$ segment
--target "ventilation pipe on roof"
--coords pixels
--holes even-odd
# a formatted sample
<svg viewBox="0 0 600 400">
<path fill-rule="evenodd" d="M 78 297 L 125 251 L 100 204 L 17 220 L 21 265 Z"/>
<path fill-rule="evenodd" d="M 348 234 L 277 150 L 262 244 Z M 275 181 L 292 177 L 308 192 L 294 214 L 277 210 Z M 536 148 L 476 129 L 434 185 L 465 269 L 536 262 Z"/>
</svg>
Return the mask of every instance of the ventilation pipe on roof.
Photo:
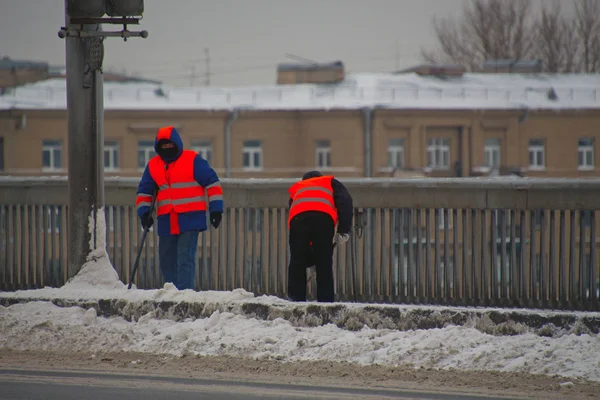
<svg viewBox="0 0 600 400">
<path fill-rule="evenodd" d="M 226 171 L 225 175 L 226 179 L 231 177 L 231 130 L 233 123 L 237 120 L 239 113 L 239 109 L 234 109 L 229 115 L 226 122 L 225 127 L 225 171 Z"/>
<path fill-rule="evenodd" d="M 363 108 L 364 134 L 364 177 L 371 177 L 372 175 L 371 167 L 372 161 L 372 150 L 371 146 L 372 138 L 372 117 L 374 109 L 372 108 Z"/>
<path fill-rule="evenodd" d="M 20 117 L 17 127 L 18 130 L 22 130 L 26 129 L 27 125 L 27 115 L 23 112 Z"/>
<path fill-rule="evenodd" d="M 528 117 L 528 110 L 529 109 L 525 108 L 523 110 L 522 108 L 522 113 L 518 119 L 519 126 L 521 124 L 522 124 L 527 121 Z"/>
</svg>

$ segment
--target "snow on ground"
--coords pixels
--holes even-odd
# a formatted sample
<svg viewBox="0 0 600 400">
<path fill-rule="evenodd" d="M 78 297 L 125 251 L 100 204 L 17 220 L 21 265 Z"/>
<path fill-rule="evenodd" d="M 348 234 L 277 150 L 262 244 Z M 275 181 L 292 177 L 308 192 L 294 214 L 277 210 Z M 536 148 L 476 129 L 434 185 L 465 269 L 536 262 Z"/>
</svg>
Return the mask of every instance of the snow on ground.
<svg viewBox="0 0 600 400">
<path fill-rule="evenodd" d="M 97 316 L 96 310 L 77 307 L 63 308 L 49 302 L 33 301 L 0 308 L 0 348 L 19 350 L 49 350 L 64 353 L 72 351 L 116 352 L 129 351 L 177 355 L 228 355 L 289 362 L 315 360 L 346 361 L 359 364 L 406 365 L 443 369 L 490 370 L 554 375 L 600 381 L 600 335 L 565 335 L 554 339 L 530 334 L 511 336 L 492 336 L 469 327 L 456 326 L 439 329 L 404 331 L 365 328 L 355 332 L 341 329 L 332 324 L 313 328 L 296 327 L 284 319 L 265 321 L 225 312 L 215 312 L 208 318 L 177 322 L 167 319 L 156 319 L 146 315 L 133 322 L 117 317 L 105 318 Z M 273 304 L 291 304 L 285 300 L 270 296 L 257 297 L 241 289 L 230 292 L 210 292 L 178 291 L 171 283 L 159 290 L 129 290 L 119 281 L 108 259 L 102 256 L 96 260 L 90 259 L 79 275 L 61 288 L 1 293 L 2 297 L 92 299 L 121 298 L 131 300 L 151 300 L 232 302 L 249 300 Z"/>
<path fill-rule="evenodd" d="M 45 301 L 13 305 L 0 311 L 0 327 L 4 333 L 0 341 L 0 347 L 18 350 L 85 351 L 112 352 L 129 351 L 179 355 L 226 355 L 285 361 L 304 361 L 315 360 L 346 361 L 362 365 L 377 364 L 393 366 L 403 364 L 443 369 L 450 368 L 537 373 L 600 381 L 600 343 L 598 337 L 569 335 L 556 339 L 543 338 L 532 334 L 516 336 L 490 336 L 471 328 L 456 327 L 408 332 L 364 329 L 357 332 L 351 332 L 329 325 L 313 328 L 295 328 L 287 320 L 262 321 L 228 313 L 214 313 L 210 318 L 176 322 L 165 319 L 140 318 L 137 322 L 128 322 L 121 318 L 99 318 L 94 309 L 60 308 Z"/>
</svg>

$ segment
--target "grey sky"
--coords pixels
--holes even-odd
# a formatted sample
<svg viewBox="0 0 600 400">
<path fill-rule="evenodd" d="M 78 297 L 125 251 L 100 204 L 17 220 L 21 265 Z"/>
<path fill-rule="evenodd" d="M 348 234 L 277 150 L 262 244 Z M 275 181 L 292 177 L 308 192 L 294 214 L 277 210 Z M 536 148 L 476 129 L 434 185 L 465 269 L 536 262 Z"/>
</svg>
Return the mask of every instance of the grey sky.
<svg viewBox="0 0 600 400">
<path fill-rule="evenodd" d="M 186 86 L 191 84 L 193 67 L 196 85 L 204 85 L 205 59 L 204 48 L 210 48 L 211 85 L 243 85 L 276 83 L 276 63 L 294 61 L 284 56 L 289 53 L 322 62 L 338 60 L 344 61 L 349 72 L 377 72 L 390 71 L 420 63 L 420 47 L 432 48 L 436 44 L 430 23 L 434 16 L 460 15 L 461 9 L 466 0 L 145 0 L 144 18 L 141 25 L 134 29 L 146 29 L 150 33 L 147 39 L 133 38 L 124 43 L 122 39 L 110 38 L 105 40 L 104 70 L 125 71 L 159 79 L 171 84 Z M 0 55 L 16 59 L 47 61 L 54 65 L 64 65 L 64 41 L 58 38 L 57 32 L 64 23 L 64 0 L 0 0 Z M 565 7 L 572 8 L 572 0 L 559 0 Z M 540 0 L 531 0 L 539 7 Z M 107 25 L 106 30 L 115 29 Z"/>
</svg>

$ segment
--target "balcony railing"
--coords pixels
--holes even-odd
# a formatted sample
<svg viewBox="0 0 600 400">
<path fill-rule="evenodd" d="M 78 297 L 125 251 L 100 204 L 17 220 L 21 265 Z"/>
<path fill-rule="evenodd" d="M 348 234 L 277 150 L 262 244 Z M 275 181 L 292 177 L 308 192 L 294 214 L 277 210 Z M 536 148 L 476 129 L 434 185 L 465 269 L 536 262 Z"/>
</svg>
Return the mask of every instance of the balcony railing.
<svg viewBox="0 0 600 400">
<path fill-rule="evenodd" d="M 551 309 L 600 310 L 599 294 L 598 221 L 596 212 L 600 205 L 600 180 L 532 179 L 509 180 L 480 178 L 429 179 L 343 179 L 355 200 L 355 214 L 352 240 L 337 249 L 334 255 L 334 267 L 336 299 L 340 301 L 542 308 Z M 196 273 L 196 290 L 230 290 L 242 288 L 258 295 L 266 294 L 285 297 L 287 288 L 288 243 L 287 220 L 288 188 L 294 181 L 286 179 L 223 180 L 226 210 L 219 230 L 212 229 L 200 235 Z M 0 177 L 0 289 L 5 290 L 28 289 L 63 285 L 67 278 L 67 180 L 60 177 L 50 179 Z M 137 178 L 106 178 L 106 201 L 107 249 L 117 273 L 127 283 L 142 232 L 134 208 Z M 135 282 L 139 288 L 157 288 L 163 285 L 158 266 L 158 238 L 153 231 L 146 241 Z M 308 291 L 314 299 L 315 284 L 312 279 Z"/>
</svg>

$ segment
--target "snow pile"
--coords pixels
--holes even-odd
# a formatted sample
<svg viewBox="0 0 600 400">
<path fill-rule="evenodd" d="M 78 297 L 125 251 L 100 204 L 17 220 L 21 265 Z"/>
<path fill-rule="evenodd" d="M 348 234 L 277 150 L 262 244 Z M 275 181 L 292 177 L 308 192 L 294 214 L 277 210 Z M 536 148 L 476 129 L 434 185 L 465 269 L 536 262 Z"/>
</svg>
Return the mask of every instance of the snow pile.
<svg viewBox="0 0 600 400">
<path fill-rule="evenodd" d="M 64 286 L 65 290 L 83 290 L 88 289 L 92 290 L 105 289 L 125 289 L 124 283 L 119 280 L 118 274 L 111 263 L 106 248 L 106 225 L 104 207 L 102 207 L 95 212 L 97 213 L 92 212 L 88 219 L 88 224 L 90 236 L 90 240 L 89 244 L 90 252 L 87 257 L 86 263 L 82 266 L 78 274 L 68 281 Z"/>
<path fill-rule="evenodd" d="M 600 335 L 568 335 L 558 338 L 546 338 L 531 334 L 512 336 L 492 336 L 469 327 L 454 326 L 441 329 L 406 331 L 364 328 L 355 332 L 341 329 L 332 324 L 311 328 L 298 327 L 281 318 L 269 322 L 225 312 L 215 312 L 208 318 L 191 319 L 181 322 L 155 318 L 151 313 L 131 322 L 119 317 L 109 318 L 98 317 L 94 308 L 58 307 L 48 302 L 29 302 L 0 309 L 0 347 L 18 350 L 34 350 L 41 349 L 62 352 L 81 351 L 104 352 L 142 352 L 180 356 L 189 355 L 226 355 L 264 360 L 295 361 L 321 360 L 341 362 L 345 361 L 362 365 L 380 364 L 390 366 L 405 365 L 429 368 L 517 372 L 552 375 L 600 381 Z"/>
<path fill-rule="evenodd" d="M 179 88 L 150 83 L 129 83 L 107 82 L 104 88 L 104 105 L 106 110 L 230 110 L 235 109 L 274 110 L 307 110 L 358 109 L 368 107 L 399 109 L 510 109 L 514 110 L 537 109 L 598 109 L 600 105 L 598 94 L 600 87 L 600 77 L 595 74 L 504 74 L 468 73 L 453 79 L 443 79 L 433 76 L 422 76 L 413 72 L 396 74 L 385 73 L 363 74 L 347 74 L 343 82 L 333 85 L 321 84 L 271 85 L 234 87 L 194 87 Z M 0 109 L 66 109 L 66 86 L 65 79 L 55 79 L 27 84 L 9 90 L 0 97 Z"/>
</svg>

